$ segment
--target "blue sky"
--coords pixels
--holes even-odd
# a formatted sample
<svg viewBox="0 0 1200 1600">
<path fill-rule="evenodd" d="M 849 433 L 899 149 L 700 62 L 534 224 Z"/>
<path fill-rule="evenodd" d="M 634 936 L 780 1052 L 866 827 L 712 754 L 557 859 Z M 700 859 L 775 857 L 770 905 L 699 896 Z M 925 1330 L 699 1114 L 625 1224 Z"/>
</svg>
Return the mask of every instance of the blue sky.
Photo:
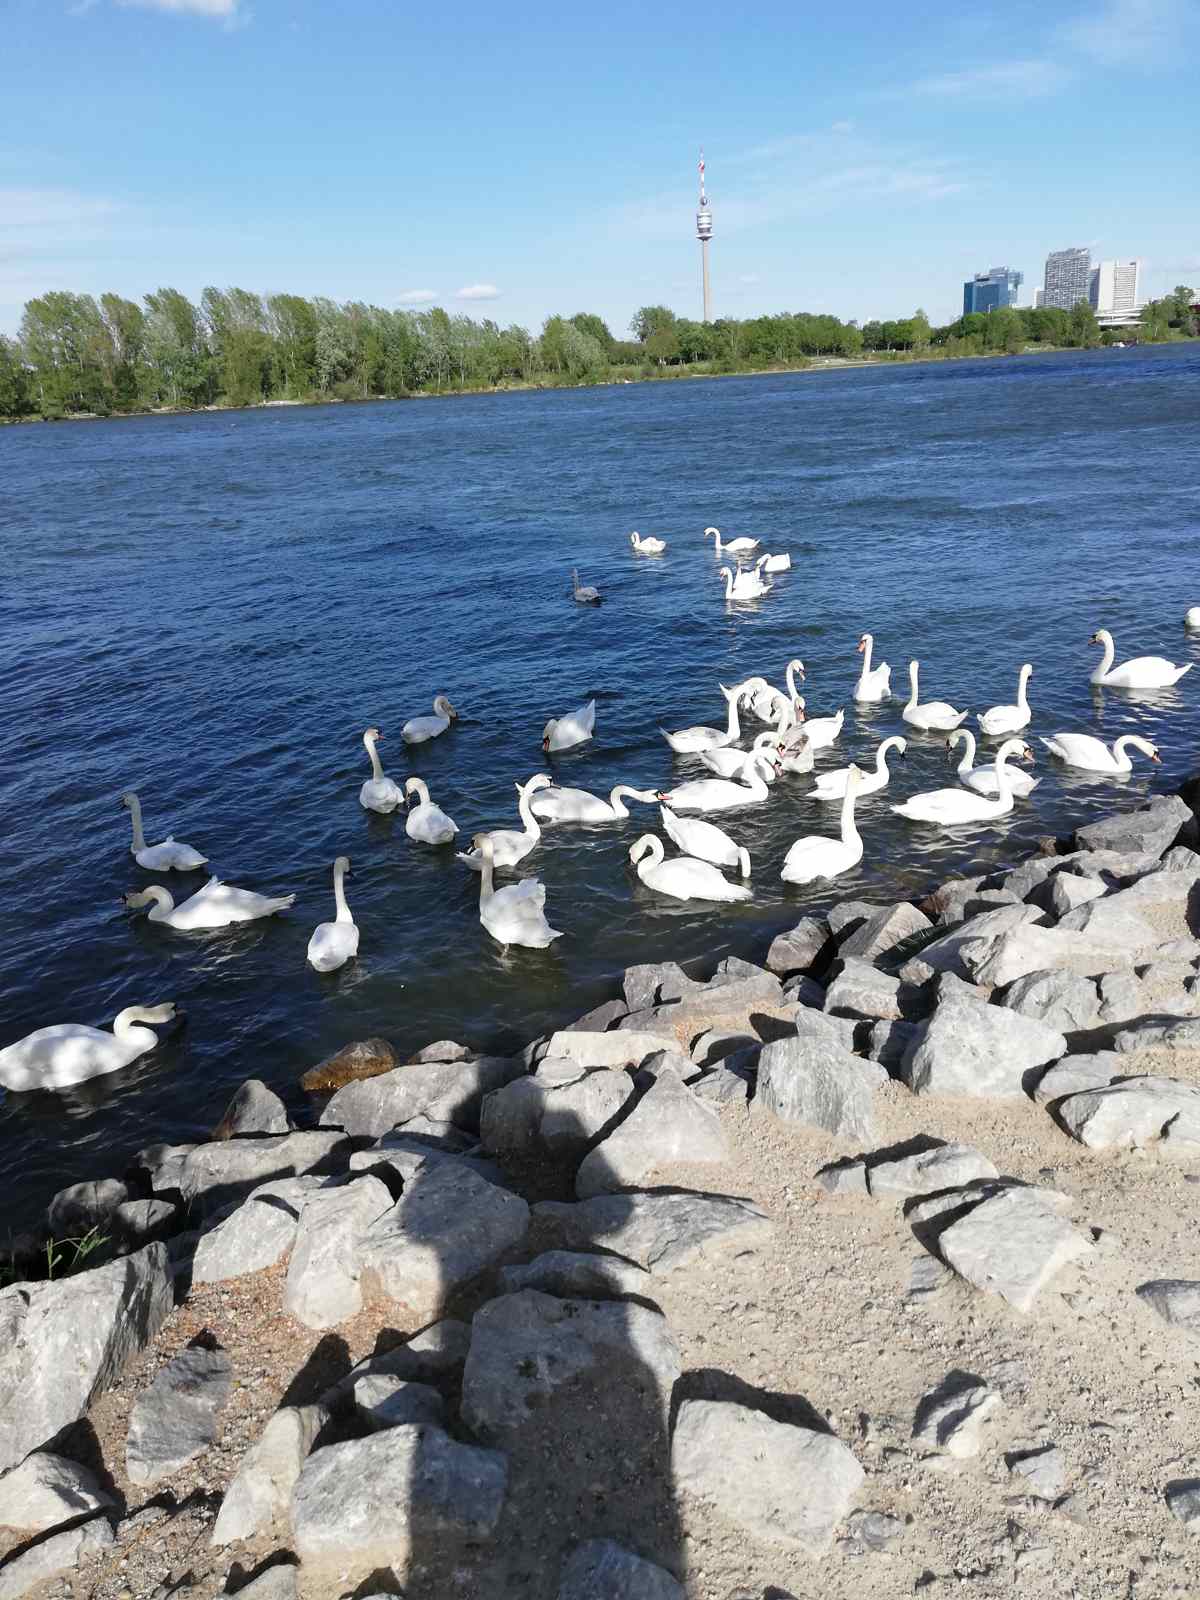
<svg viewBox="0 0 1200 1600">
<path fill-rule="evenodd" d="M 1048 250 L 1087 243 L 1095 256 L 1142 255 L 1150 294 L 1200 278 L 1195 169 L 1200 0 L 1106 0 L 1087 6 L 930 4 L 904 13 L 882 0 L 831 8 L 763 0 L 756 6 L 609 3 L 585 8 L 533 0 L 518 8 L 462 0 L 450 14 L 393 0 L 0 0 L 0 329 L 15 330 L 24 299 L 51 288 L 139 295 L 168 283 L 196 297 L 207 283 L 460 310 L 536 327 L 549 312 L 598 311 L 621 333 L 639 304 L 664 301 L 682 314 L 699 315 L 699 260 L 694 228 L 697 147 L 704 143 L 715 223 L 712 263 L 716 315 L 804 309 L 863 319 L 926 308 L 936 322 L 958 315 L 963 276 L 1002 263 L 1025 271 L 1027 302 Z"/>
</svg>

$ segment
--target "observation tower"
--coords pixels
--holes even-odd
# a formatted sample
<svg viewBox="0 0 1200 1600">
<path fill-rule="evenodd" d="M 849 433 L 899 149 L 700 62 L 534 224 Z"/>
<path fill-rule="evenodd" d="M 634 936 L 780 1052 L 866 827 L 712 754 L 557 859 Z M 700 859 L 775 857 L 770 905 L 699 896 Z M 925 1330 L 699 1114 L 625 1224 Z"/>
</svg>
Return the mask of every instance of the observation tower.
<svg viewBox="0 0 1200 1600">
<path fill-rule="evenodd" d="M 709 248 L 713 226 L 713 219 L 705 189 L 705 164 L 702 149 L 699 164 L 699 204 L 696 216 L 696 228 L 701 247 L 702 269 L 703 317 L 705 323 L 711 322 L 711 292 L 709 266 Z"/>
</svg>

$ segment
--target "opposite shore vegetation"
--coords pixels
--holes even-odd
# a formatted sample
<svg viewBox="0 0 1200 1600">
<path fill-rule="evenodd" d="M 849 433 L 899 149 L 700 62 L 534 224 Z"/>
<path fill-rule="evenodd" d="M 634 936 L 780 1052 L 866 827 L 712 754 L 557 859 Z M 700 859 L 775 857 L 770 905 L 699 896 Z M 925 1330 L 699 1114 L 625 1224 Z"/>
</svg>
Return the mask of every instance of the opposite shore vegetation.
<svg viewBox="0 0 1200 1600">
<path fill-rule="evenodd" d="M 1102 331 L 1085 301 L 1069 312 L 1055 308 L 1001 309 L 933 328 L 923 310 L 897 321 L 842 322 L 830 315 L 788 313 L 704 324 L 678 317 L 664 306 L 644 306 L 631 321 L 631 339 L 617 339 L 599 316 L 589 313 L 547 318 L 539 334 L 433 308 L 420 311 L 388 310 L 358 302 L 207 288 L 196 306 L 176 289 L 162 288 L 138 303 L 111 293 L 94 296 L 55 291 L 27 302 L 17 339 L 0 338 L 0 420 L 12 421 L 330 400 L 349 400 L 803 369 L 817 360 L 899 362 L 1096 346 L 1124 341 L 1165 342 L 1198 336 L 1194 289 L 1182 286 L 1147 305 L 1137 328 Z"/>
</svg>

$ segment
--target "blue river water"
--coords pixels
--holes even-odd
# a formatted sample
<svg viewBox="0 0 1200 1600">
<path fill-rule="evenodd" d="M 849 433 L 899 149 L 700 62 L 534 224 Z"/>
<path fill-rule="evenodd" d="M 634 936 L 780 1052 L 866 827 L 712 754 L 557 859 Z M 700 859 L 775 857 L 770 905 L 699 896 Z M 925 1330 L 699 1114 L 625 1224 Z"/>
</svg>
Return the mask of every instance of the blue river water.
<svg viewBox="0 0 1200 1600">
<path fill-rule="evenodd" d="M 108 1024 L 122 1006 L 175 1000 L 186 1020 L 157 1050 L 127 1070 L 68 1092 L 0 1097 L 6 1224 L 25 1225 L 63 1183 L 117 1172 L 143 1143 L 203 1136 L 240 1080 L 258 1075 L 299 1105 L 298 1074 L 347 1040 L 380 1033 L 404 1049 L 444 1036 L 503 1050 L 588 1008 L 631 961 L 759 952 L 771 932 L 840 897 L 913 895 L 957 871 L 1015 860 L 1037 840 L 1174 785 L 1197 765 L 1200 670 L 1153 696 L 1092 690 L 1090 634 L 1108 626 L 1121 656 L 1153 652 L 1200 662 L 1200 637 L 1184 633 L 1184 609 L 1200 602 L 1199 351 L 1192 346 L 579 390 L 0 429 L 0 781 L 5 837 L 0 867 L 0 1046 L 54 1021 Z M 550 921 L 566 934 L 547 952 L 499 951 L 477 922 L 477 879 L 443 851 L 413 845 L 403 821 L 362 811 L 363 729 L 377 723 L 390 775 L 420 774 L 463 831 L 516 824 L 514 781 L 542 770 L 603 795 L 617 781 L 657 788 L 704 770 L 670 753 L 657 730 L 723 719 L 718 686 L 804 658 L 810 716 L 847 708 L 843 738 L 818 768 L 866 757 L 901 724 L 902 692 L 880 707 L 856 709 L 850 697 L 865 628 L 904 692 L 909 657 L 922 661 L 922 694 L 977 711 L 1013 700 L 1019 664 L 1034 663 L 1032 737 L 1060 729 L 1149 735 L 1164 758 L 1121 781 L 1068 773 L 1035 744 L 1042 785 L 999 824 L 946 833 L 894 817 L 888 802 L 952 780 L 941 738 L 915 736 L 889 790 L 860 804 L 863 863 L 830 887 L 788 889 L 778 871 L 794 837 L 837 828 L 836 812 L 806 798 L 811 779 L 783 778 L 766 805 L 715 818 L 752 852 L 754 899 L 721 909 L 657 900 L 635 878 L 626 851 L 658 818 L 652 806 L 609 828 L 550 827 L 524 867 L 545 881 Z M 122 790 L 141 792 L 151 842 L 171 833 L 203 850 L 225 881 L 298 898 L 291 913 L 227 933 L 181 936 L 130 915 L 120 897 L 151 878 L 132 863 Z M 791 554 L 792 568 L 756 606 L 725 605 L 707 524 Z M 344 851 L 361 944 L 356 963 L 323 977 L 304 962 L 312 926 L 332 915 L 330 863 Z M 596 739 L 564 756 L 542 757 L 544 722 L 596 697 Z M 445 691 L 462 715 L 445 737 L 407 753 L 399 729 Z M 662 558 L 635 557 L 627 539 L 632 528 L 668 539 Z M 606 597 L 596 610 L 570 602 L 571 567 Z"/>
</svg>

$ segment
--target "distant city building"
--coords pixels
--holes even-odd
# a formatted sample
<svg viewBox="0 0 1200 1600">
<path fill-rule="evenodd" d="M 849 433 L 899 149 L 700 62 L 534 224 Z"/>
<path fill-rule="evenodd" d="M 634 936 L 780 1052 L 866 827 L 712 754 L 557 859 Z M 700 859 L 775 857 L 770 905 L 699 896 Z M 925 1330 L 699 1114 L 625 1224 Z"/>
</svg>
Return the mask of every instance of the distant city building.
<svg viewBox="0 0 1200 1600">
<path fill-rule="evenodd" d="M 1041 308 L 1044 303 L 1044 290 L 1041 286 L 1034 288 L 1033 295 L 1033 309 Z"/>
<path fill-rule="evenodd" d="M 1023 282 L 1023 274 L 1006 267 L 993 267 L 985 273 L 976 274 L 973 279 L 964 282 L 963 305 L 963 314 L 986 313 L 998 308 L 1016 305 L 1020 286 Z"/>
<path fill-rule="evenodd" d="M 1141 260 L 1129 259 L 1101 261 L 1091 272 L 1089 298 L 1093 309 L 1098 313 L 1132 312 L 1141 308 L 1140 281 Z"/>
<path fill-rule="evenodd" d="M 1044 306 L 1070 310 L 1081 300 L 1088 301 L 1090 296 L 1091 263 L 1089 248 L 1083 247 L 1063 250 L 1049 254 L 1046 259 L 1042 302 Z"/>
</svg>

